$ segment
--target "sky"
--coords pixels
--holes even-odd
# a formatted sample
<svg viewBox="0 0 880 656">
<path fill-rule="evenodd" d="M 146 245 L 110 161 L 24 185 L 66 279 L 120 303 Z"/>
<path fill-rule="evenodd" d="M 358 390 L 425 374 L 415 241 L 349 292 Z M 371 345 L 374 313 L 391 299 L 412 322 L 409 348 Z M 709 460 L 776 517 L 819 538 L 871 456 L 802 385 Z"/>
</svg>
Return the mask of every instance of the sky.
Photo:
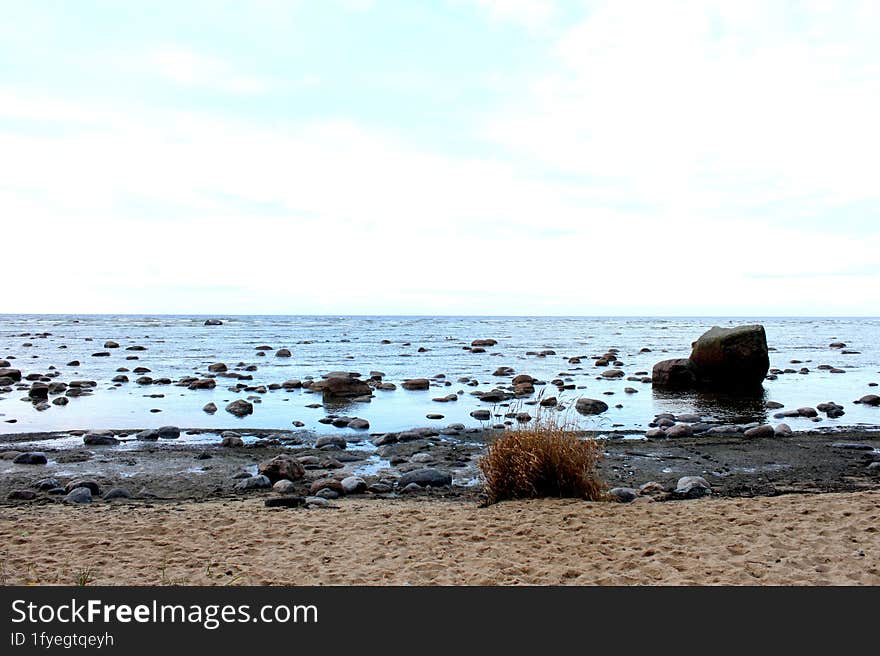
<svg viewBox="0 0 880 656">
<path fill-rule="evenodd" d="M 631 315 L 880 315 L 880 2 L 705 0 L 698 1 L 408 0 L 97 1 L 0 0 L 0 262 L 5 273 L 0 313 Z"/>
</svg>

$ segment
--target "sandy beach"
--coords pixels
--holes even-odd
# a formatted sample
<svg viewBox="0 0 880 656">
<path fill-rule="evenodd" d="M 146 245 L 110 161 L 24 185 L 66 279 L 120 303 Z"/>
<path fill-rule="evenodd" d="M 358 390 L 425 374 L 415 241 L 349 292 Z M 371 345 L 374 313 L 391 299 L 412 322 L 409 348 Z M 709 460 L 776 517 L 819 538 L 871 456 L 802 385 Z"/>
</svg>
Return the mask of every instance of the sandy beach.
<svg viewBox="0 0 880 656">
<path fill-rule="evenodd" d="M 632 504 L 592 503 L 570 500 L 506 502 L 483 508 L 468 501 L 412 500 L 338 500 L 333 509 L 266 509 L 260 499 L 152 504 L 105 504 L 74 508 L 52 505 L 0 509 L 0 542 L 3 546 L 0 574 L 2 584 L 185 585 L 507 585 L 526 584 L 577 585 L 880 585 L 880 490 L 852 493 L 800 494 L 755 498 L 717 498 L 661 503 L 644 499 Z"/>
</svg>

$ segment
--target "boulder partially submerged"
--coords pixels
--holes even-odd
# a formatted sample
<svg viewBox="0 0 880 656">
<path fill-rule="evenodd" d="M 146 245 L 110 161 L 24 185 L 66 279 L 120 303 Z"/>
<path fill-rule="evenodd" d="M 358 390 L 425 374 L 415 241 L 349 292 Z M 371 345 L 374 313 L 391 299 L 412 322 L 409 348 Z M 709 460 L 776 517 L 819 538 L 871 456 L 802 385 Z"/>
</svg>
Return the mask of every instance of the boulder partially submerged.
<svg viewBox="0 0 880 656">
<path fill-rule="evenodd" d="M 765 331 L 762 325 L 745 325 L 732 328 L 723 328 L 716 326 L 706 332 L 693 344 L 690 358 L 668 360 L 657 363 L 652 372 L 652 381 L 654 386 L 680 389 L 703 388 L 753 389 L 759 388 L 769 369 L 769 356 Z"/>
</svg>

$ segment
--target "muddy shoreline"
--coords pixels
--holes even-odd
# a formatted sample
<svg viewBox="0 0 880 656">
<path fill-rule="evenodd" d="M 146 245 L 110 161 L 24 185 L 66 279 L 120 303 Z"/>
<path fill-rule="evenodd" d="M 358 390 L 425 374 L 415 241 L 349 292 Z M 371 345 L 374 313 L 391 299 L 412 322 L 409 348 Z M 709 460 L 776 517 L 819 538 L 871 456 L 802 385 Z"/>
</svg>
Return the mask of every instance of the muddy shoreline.
<svg viewBox="0 0 880 656">
<path fill-rule="evenodd" d="M 306 473 L 286 495 L 315 495 L 314 481 L 353 476 L 362 478 L 368 490 L 355 493 L 358 498 L 435 498 L 479 501 L 482 495 L 477 460 L 498 431 L 483 431 L 452 440 L 435 435 L 375 447 L 366 435 L 340 449 L 315 448 L 315 435 L 307 431 L 254 430 L 236 433 L 244 438 L 245 446 L 221 446 L 223 432 L 215 429 L 183 429 L 181 440 L 137 441 L 132 430 L 115 432 L 121 443 L 109 446 L 86 446 L 72 432 L 5 435 L 0 443 L 0 504 L 60 503 L 64 495 L 58 490 L 39 489 L 38 482 L 53 478 L 63 487 L 76 480 L 92 480 L 101 488 L 94 501 L 104 503 L 100 497 L 110 489 L 121 489 L 131 496 L 113 501 L 149 502 L 269 497 L 281 496 L 270 488 L 238 489 L 243 479 L 256 475 L 258 464 L 283 453 L 302 460 Z M 671 492 L 680 476 L 703 476 L 711 485 L 714 496 L 744 497 L 802 493 L 844 492 L 880 489 L 880 455 L 880 432 L 857 430 L 803 432 L 766 438 L 713 435 L 648 441 L 628 433 L 613 434 L 602 440 L 604 456 L 599 469 L 608 486 L 637 488 L 652 480 Z M 453 484 L 437 487 L 399 486 L 399 476 L 426 467 L 451 474 Z M 47 464 L 13 464 L 16 453 L 38 450 L 46 454 Z M 34 491 L 33 498 L 15 499 L 17 491 Z M 51 446 L 60 439 L 69 440 L 62 446 Z"/>
</svg>

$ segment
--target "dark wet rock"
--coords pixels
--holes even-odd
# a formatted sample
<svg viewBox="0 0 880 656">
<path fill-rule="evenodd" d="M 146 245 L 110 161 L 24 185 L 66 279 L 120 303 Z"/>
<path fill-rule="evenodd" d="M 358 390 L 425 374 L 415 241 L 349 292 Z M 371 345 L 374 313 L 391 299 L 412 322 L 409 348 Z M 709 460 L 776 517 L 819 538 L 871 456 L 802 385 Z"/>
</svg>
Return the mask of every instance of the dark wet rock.
<svg viewBox="0 0 880 656">
<path fill-rule="evenodd" d="M 475 410 L 470 413 L 471 417 L 480 421 L 485 421 L 491 419 L 491 412 L 488 410 Z"/>
<path fill-rule="evenodd" d="M 494 339 L 488 338 L 490 339 L 476 339 L 471 342 L 471 347 L 480 347 L 493 346 L 497 345 L 497 341 Z"/>
<path fill-rule="evenodd" d="M 605 378 L 613 379 L 614 378 L 621 378 L 625 376 L 625 372 L 621 370 L 617 369 L 611 369 L 602 372 L 601 376 Z"/>
<path fill-rule="evenodd" d="M 639 492 L 636 489 L 628 487 L 616 487 L 608 490 L 608 495 L 616 501 L 626 503 L 634 501 L 639 496 Z"/>
<path fill-rule="evenodd" d="M 149 385 L 153 384 L 153 380 L 151 377 L 147 376 L 142 376 L 138 378 L 137 378 L 135 382 L 139 385 Z"/>
<path fill-rule="evenodd" d="M 543 407 L 553 407 L 558 405 L 558 401 L 556 397 L 550 396 L 552 397 L 547 397 L 540 400 L 539 405 Z"/>
<path fill-rule="evenodd" d="M 451 475 L 447 472 L 432 468 L 423 468 L 404 473 L 398 480 L 398 487 L 403 488 L 413 483 L 423 487 L 433 486 L 434 487 L 441 487 L 451 485 L 452 480 Z"/>
<path fill-rule="evenodd" d="M 155 441 L 159 439 L 159 433 L 154 429 L 149 429 L 147 430 L 141 431 L 135 434 L 135 439 L 141 441 Z"/>
<path fill-rule="evenodd" d="M 862 397 L 853 403 L 863 404 L 870 406 L 880 406 L 880 396 L 874 394 L 870 394 Z"/>
<path fill-rule="evenodd" d="M 780 409 L 784 407 L 784 404 L 774 401 L 768 401 L 766 404 L 766 408 L 771 410 L 776 409 Z"/>
<path fill-rule="evenodd" d="M 774 432 L 776 436 L 781 436 L 783 437 L 792 435 L 793 431 L 789 425 L 784 423 L 781 423 L 775 427 Z"/>
<path fill-rule="evenodd" d="M 13 459 L 13 464 L 36 465 L 42 465 L 47 464 L 47 458 L 44 452 L 24 452 L 15 456 Z"/>
<path fill-rule="evenodd" d="M 282 454 L 259 464 L 258 469 L 259 473 L 265 476 L 273 483 L 283 479 L 293 481 L 300 479 L 306 474 L 303 465 L 296 459 L 293 456 Z"/>
<path fill-rule="evenodd" d="M 67 504 L 76 504 L 91 503 L 93 495 L 92 491 L 88 488 L 84 487 L 78 487 L 73 489 L 63 498 L 63 502 Z"/>
<path fill-rule="evenodd" d="M 581 398 L 576 401 L 575 408 L 577 412 L 583 415 L 591 415 L 600 414 L 608 410 L 608 405 L 604 402 L 600 400 L 585 398 Z"/>
<path fill-rule="evenodd" d="M 119 441 L 111 431 L 90 431 L 85 434 L 83 438 L 83 443 L 86 445 L 115 445 L 119 443 Z"/>
<path fill-rule="evenodd" d="M 276 357 L 284 358 L 288 358 L 292 355 L 290 350 L 285 348 L 284 348 L 277 350 L 275 354 Z"/>
<path fill-rule="evenodd" d="M 225 409 L 231 414 L 237 417 L 243 417 L 253 413 L 253 404 L 245 400 L 239 399 L 228 404 Z"/>
<path fill-rule="evenodd" d="M 429 379 L 423 378 L 416 378 L 414 379 L 409 379 L 405 380 L 402 384 L 403 389 L 408 390 L 425 390 L 429 389 L 430 383 Z"/>
<path fill-rule="evenodd" d="M 216 386 L 216 380 L 209 378 L 202 379 L 197 379 L 190 382 L 187 389 L 193 390 L 210 389 L 214 389 Z"/>
<path fill-rule="evenodd" d="M 208 372 L 219 373 L 227 372 L 228 368 L 226 364 L 222 362 L 216 362 L 218 363 L 213 363 L 208 366 Z"/>
<path fill-rule="evenodd" d="M 205 413 L 212 414 L 217 413 L 218 408 L 214 402 L 210 402 L 205 405 L 202 409 Z"/>
<path fill-rule="evenodd" d="M 700 385 L 727 387 L 759 387 L 769 368 L 769 358 L 765 331 L 762 325 L 748 325 L 732 328 L 714 327 L 705 333 L 694 343 L 690 359 L 696 370 Z"/>
<path fill-rule="evenodd" d="M 666 433 L 665 429 L 661 428 L 652 428 L 645 432 L 645 437 L 649 439 L 659 439 L 666 438 Z"/>
<path fill-rule="evenodd" d="M 370 424 L 368 420 L 361 418 L 355 418 L 348 422 L 346 427 L 358 430 L 365 430 L 370 428 Z"/>
<path fill-rule="evenodd" d="M 236 448 L 244 447 L 245 444 L 242 438 L 238 435 L 234 433 L 227 432 L 223 434 L 222 439 L 221 446 L 225 447 Z"/>
<path fill-rule="evenodd" d="M 126 347 L 125 350 L 128 351 L 133 351 L 137 352 L 146 351 L 147 349 L 146 347 L 139 345 L 131 345 L 133 346 Z"/>
<path fill-rule="evenodd" d="M 22 376 L 20 370 L 11 368 L 0 368 L 0 379 L 6 378 L 13 382 L 17 382 L 21 381 Z"/>
<path fill-rule="evenodd" d="M 86 478 L 79 478 L 69 482 L 64 489 L 68 492 L 78 488 L 86 488 L 90 490 L 93 495 L 98 496 L 100 493 L 100 485 L 94 480 Z"/>
<path fill-rule="evenodd" d="M 76 360 L 74 360 L 69 362 L 65 365 L 68 366 L 76 367 L 80 366 L 80 361 Z"/>
<path fill-rule="evenodd" d="M 838 342 L 833 342 L 828 346 L 831 348 L 844 348 L 848 345 L 847 344 L 837 341 Z"/>
<path fill-rule="evenodd" d="M 497 388 L 486 392 L 474 392 L 474 395 L 482 401 L 490 403 L 498 403 L 513 398 L 513 395 L 503 390 Z"/>
<path fill-rule="evenodd" d="M 833 448 L 847 450 L 864 450 L 866 451 L 873 450 L 873 446 L 871 444 L 859 442 L 836 442 L 830 445 Z"/>
<path fill-rule="evenodd" d="M 118 383 L 128 383 L 129 381 L 129 377 L 123 374 L 119 374 L 111 379 L 111 382 Z"/>
<path fill-rule="evenodd" d="M 109 490 L 103 495 L 103 499 L 107 501 L 117 499 L 128 499 L 132 497 L 131 492 L 125 488 L 121 487 L 114 487 Z"/>
<path fill-rule="evenodd" d="M 818 416 L 818 413 L 816 409 L 811 407 L 801 407 L 796 410 L 798 416 L 809 418 Z"/>
<path fill-rule="evenodd" d="M 56 488 L 61 487 L 60 481 L 55 478 L 52 477 L 48 478 L 44 478 L 37 481 L 33 486 L 40 490 L 47 491 Z"/>
<path fill-rule="evenodd" d="M 206 326 L 216 326 L 223 325 L 222 321 L 218 319 L 206 319 L 203 325 Z"/>
<path fill-rule="evenodd" d="M 662 361 L 654 365 L 651 378 L 655 386 L 679 389 L 688 389 L 696 386 L 697 380 L 695 368 L 690 360 L 686 358 L 681 358 Z"/>
<path fill-rule="evenodd" d="M 34 491 L 25 489 L 12 489 L 7 496 L 7 500 L 14 501 L 30 501 L 36 499 L 37 495 Z"/>
<path fill-rule="evenodd" d="M 274 497 L 265 500 L 264 505 L 269 508 L 292 508 L 304 506 L 306 502 L 305 498 L 298 496 L 287 496 L 283 497 Z"/>
<path fill-rule="evenodd" d="M 112 349 L 119 348 L 120 345 L 116 342 L 111 340 L 109 340 L 104 343 L 103 348 L 108 349 Z"/>
<path fill-rule="evenodd" d="M 686 498 L 697 498 L 711 493 L 711 486 L 703 477 L 697 476 L 686 476 L 679 479 L 674 493 L 676 496 Z"/>
<path fill-rule="evenodd" d="M 263 489 L 270 488 L 272 484 L 269 478 L 264 475 L 259 475 L 257 476 L 252 476 L 242 479 L 234 485 L 234 489 L 238 491 L 248 491 L 258 489 Z"/>
<path fill-rule="evenodd" d="M 759 425 L 744 431 L 742 436 L 749 438 L 763 438 L 775 436 L 776 432 L 773 426 L 766 424 L 764 425 Z"/>
<path fill-rule="evenodd" d="M 303 385 L 301 381 L 297 379 L 293 379 L 285 381 L 281 384 L 282 388 L 286 390 L 298 389 L 302 388 Z"/>
<path fill-rule="evenodd" d="M 821 403 L 816 406 L 816 409 L 825 413 L 828 418 L 839 418 L 845 414 L 844 407 L 833 402 L 827 402 L 825 403 Z"/>
<path fill-rule="evenodd" d="M 332 447 L 340 449 L 345 449 L 347 446 L 347 442 L 345 438 L 337 435 L 324 435 L 318 437 L 315 443 L 315 447 L 320 449 L 327 447 Z"/>
<path fill-rule="evenodd" d="M 310 390 L 323 392 L 324 397 L 337 397 L 342 398 L 363 396 L 371 394 L 372 390 L 365 382 L 348 374 L 338 375 L 329 374 L 328 377 L 318 381 L 313 381 L 310 386 Z"/>
</svg>

